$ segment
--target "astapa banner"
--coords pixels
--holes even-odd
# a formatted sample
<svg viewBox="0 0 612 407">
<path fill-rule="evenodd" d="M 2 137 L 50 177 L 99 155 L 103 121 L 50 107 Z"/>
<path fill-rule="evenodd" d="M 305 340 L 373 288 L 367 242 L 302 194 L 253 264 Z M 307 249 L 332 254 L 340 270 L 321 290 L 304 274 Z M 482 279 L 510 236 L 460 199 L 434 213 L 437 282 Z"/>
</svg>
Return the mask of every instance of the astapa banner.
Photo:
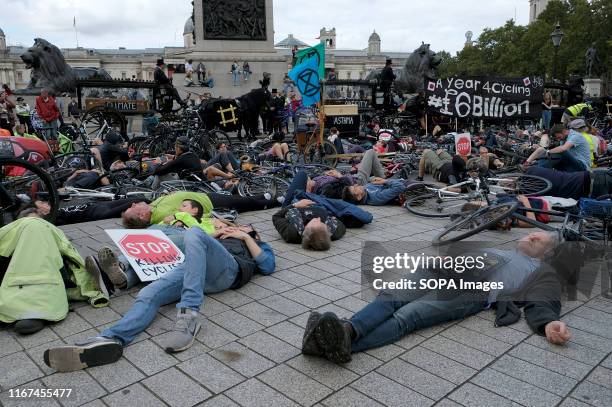
<svg viewBox="0 0 612 407">
<path fill-rule="evenodd" d="M 469 117 L 491 119 L 539 118 L 541 114 L 541 106 L 543 94 L 543 79 L 539 77 L 511 78 L 481 77 L 450 77 L 445 79 L 431 80 L 426 80 L 425 84 L 427 105 L 429 113 L 445 115 L 462 118 Z"/>
</svg>

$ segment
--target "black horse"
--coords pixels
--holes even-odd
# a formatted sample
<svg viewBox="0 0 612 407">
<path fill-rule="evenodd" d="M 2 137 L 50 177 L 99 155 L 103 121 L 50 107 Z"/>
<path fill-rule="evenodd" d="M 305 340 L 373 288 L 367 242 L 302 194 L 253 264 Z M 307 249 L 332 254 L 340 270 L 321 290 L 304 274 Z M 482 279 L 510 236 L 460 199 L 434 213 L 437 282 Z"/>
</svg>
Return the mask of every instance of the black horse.
<svg viewBox="0 0 612 407">
<path fill-rule="evenodd" d="M 259 133 L 258 126 L 259 117 L 265 115 L 270 107 L 272 96 L 266 86 L 261 88 L 253 89 L 248 93 L 236 99 L 239 107 L 240 121 L 241 126 L 238 129 L 238 138 L 242 140 L 241 127 L 244 127 L 246 139 L 249 140 L 255 139 Z"/>
</svg>

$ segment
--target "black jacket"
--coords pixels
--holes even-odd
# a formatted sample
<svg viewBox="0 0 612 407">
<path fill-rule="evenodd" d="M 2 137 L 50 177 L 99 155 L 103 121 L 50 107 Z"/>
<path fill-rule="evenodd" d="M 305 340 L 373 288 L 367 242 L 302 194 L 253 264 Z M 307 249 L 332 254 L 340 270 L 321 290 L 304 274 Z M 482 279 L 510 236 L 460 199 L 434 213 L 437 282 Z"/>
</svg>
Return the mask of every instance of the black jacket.
<svg viewBox="0 0 612 407">
<path fill-rule="evenodd" d="M 195 153 L 189 151 L 182 154 L 174 159 L 163 164 L 156 168 L 153 175 L 165 175 L 171 173 L 176 173 L 181 177 L 182 173 L 189 172 L 202 171 L 202 166 L 201 161 Z"/>
<path fill-rule="evenodd" d="M 294 207 L 288 206 L 273 214 L 272 220 L 275 227 L 285 242 L 298 244 L 302 242 L 302 236 L 299 232 L 290 222 L 286 217 L 287 212 Z M 331 241 L 340 239 L 346 232 L 346 228 L 341 221 L 337 220 L 337 228 L 331 237 Z"/>
<path fill-rule="evenodd" d="M 154 78 L 155 82 L 159 85 L 165 85 L 170 83 L 169 79 L 161 68 L 157 67 L 156 67 L 154 71 Z"/>
<path fill-rule="evenodd" d="M 106 141 L 98 148 L 99 150 L 104 170 L 109 171 L 112 163 L 117 160 L 125 161 L 129 160 L 129 154 L 127 150 L 123 148 L 118 144 L 113 144 Z"/>
<path fill-rule="evenodd" d="M 396 79 L 396 75 L 395 75 L 391 66 L 385 66 L 382 70 L 380 76 L 380 84 L 381 88 L 387 89 L 391 87 L 392 82 Z"/>
</svg>

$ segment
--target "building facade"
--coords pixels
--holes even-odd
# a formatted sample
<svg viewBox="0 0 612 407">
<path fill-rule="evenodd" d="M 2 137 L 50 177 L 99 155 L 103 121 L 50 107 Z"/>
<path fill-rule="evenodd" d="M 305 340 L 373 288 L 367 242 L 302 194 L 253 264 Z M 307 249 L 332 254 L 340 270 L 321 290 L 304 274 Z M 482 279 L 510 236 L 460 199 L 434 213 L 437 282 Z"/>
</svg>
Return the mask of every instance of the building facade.
<svg viewBox="0 0 612 407">
<path fill-rule="evenodd" d="M 74 67 L 83 67 L 104 68 L 113 78 L 126 79 L 152 80 L 156 60 L 163 57 L 167 66 L 171 64 L 178 66 L 184 64 L 194 47 L 194 27 L 193 20 L 190 16 L 186 21 L 184 29 L 184 47 L 147 48 L 143 49 L 126 49 L 122 47 L 116 49 L 70 48 L 61 49 L 67 63 Z M 334 70 L 338 79 L 364 79 L 371 70 L 383 67 L 387 58 L 392 58 L 395 66 L 400 67 L 411 54 L 407 52 L 385 52 L 381 50 L 381 36 L 373 31 L 363 49 L 340 49 L 336 47 L 336 28 L 328 29 L 324 27 L 320 30 L 318 40 L 326 44 L 326 71 Z M 23 46 L 7 45 L 4 32 L 0 28 L 0 84 L 6 84 L 13 89 L 25 88 L 30 80 L 30 71 L 19 57 L 29 48 Z M 290 69 L 293 45 L 303 49 L 310 45 L 290 35 L 285 39 L 275 44 L 274 49 L 277 55 L 285 60 L 287 69 Z M 236 58 L 228 53 L 227 58 Z M 258 62 L 250 61 L 252 66 Z"/>
<path fill-rule="evenodd" d="M 549 0 L 529 0 L 530 6 L 529 22 L 530 24 L 536 20 L 537 20 L 538 16 L 545 10 L 548 4 Z"/>
</svg>

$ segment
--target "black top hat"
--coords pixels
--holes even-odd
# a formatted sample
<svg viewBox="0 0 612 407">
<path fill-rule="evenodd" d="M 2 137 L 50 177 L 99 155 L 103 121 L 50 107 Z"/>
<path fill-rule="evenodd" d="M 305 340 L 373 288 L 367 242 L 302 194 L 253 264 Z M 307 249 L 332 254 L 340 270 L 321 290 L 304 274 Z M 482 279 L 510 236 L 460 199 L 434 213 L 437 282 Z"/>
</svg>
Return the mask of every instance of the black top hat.
<svg viewBox="0 0 612 407">
<path fill-rule="evenodd" d="M 157 59 L 156 65 L 158 65 L 156 66 L 164 65 L 164 61 L 162 57 L 161 59 Z"/>
<path fill-rule="evenodd" d="M 271 92 L 272 93 L 278 93 L 278 90 L 275 88 L 273 88 Z"/>
<path fill-rule="evenodd" d="M 389 65 L 387 64 L 392 64 L 392 59 L 386 59 L 386 64 Z"/>
</svg>

